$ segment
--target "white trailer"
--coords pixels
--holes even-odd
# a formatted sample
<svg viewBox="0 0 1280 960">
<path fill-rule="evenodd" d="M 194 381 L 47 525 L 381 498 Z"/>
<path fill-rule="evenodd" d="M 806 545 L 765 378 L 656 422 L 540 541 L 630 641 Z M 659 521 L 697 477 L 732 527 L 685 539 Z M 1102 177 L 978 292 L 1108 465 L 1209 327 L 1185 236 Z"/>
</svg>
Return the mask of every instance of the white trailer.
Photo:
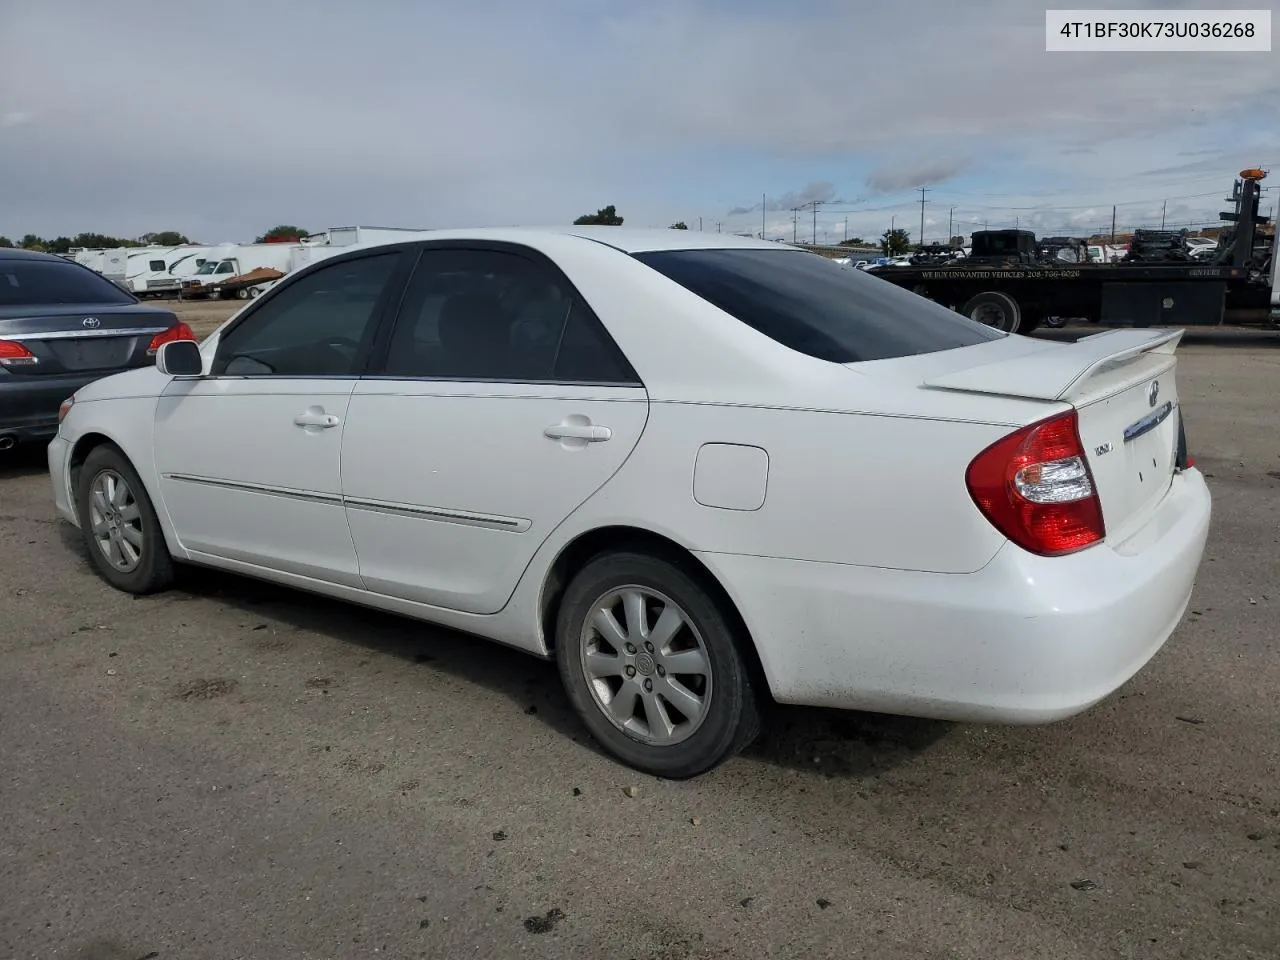
<svg viewBox="0 0 1280 960">
<path fill-rule="evenodd" d="M 193 276 L 217 248 L 198 245 L 187 245 L 173 250 L 164 260 L 165 266 L 153 269 L 131 278 L 130 285 L 135 295 L 141 298 L 168 296 L 179 294 L 182 280 Z M 147 266 L 154 266 L 154 259 Z"/>
<path fill-rule="evenodd" d="M 360 243 L 393 241 L 401 239 L 408 239 L 411 235 L 426 232 L 422 229 L 362 226 L 330 227 L 326 232 L 327 238 L 325 242 L 330 246 L 348 246 Z"/>
</svg>

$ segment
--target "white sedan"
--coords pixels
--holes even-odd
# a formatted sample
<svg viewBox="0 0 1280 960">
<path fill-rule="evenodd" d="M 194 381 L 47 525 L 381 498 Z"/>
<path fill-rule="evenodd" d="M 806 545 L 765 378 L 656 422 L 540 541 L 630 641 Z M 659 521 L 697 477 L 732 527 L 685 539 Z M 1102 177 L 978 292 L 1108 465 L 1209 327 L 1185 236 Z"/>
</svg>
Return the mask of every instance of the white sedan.
<svg viewBox="0 0 1280 960">
<path fill-rule="evenodd" d="M 777 243 L 693 231 L 572 228 L 439 231 L 351 249 L 290 275 L 203 341 L 165 344 L 154 366 L 96 381 L 67 401 L 48 457 L 57 509 L 81 529 L 98 572 L 117 589 L 144 594 L 170 584 L 176 562 L 214 566 L 477 634 L 557 662 L 569 699 L 593 735 L 621 761 L 664 778 L 695 776 L 733 755 L 756 736 L 765 700 L 986 722 L 1047 723 L 1085 710 L 1127 682 L 1171 636 L 1189 600 L 1210 524 L 1210 493 L 1185 451 L 1175 376 L 1178 331 L 1116 330 L 1065 344 L 1002 334 L 872 276 Z"/>
</svg>

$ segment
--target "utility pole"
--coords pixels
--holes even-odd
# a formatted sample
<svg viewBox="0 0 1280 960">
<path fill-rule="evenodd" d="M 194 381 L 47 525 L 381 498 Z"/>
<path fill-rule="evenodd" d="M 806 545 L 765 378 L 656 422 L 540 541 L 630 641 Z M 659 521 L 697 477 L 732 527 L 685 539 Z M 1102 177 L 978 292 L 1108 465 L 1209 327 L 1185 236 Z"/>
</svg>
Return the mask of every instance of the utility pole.
<svg viewBox="0 0 1280 960">
<path fill-rule="evenodd" d="M 721 223 L 722 222 L 718 221 L 716 223 L 717 233 L 721 233 Z"/>
<path fill-rule="evenodd" d="M 920 223 L 919 246 L 923 248 L 924 240 L 925 212 L 926 197 L 927 187 L 923 186 L 920 188 L 921 196 L 921 216 Z"/>
<path fill-rule="evenodd" d="M 798 213 L 799 207 L 792 208 L 793 212 L 793 244 L 797 243 L 798 217 Z"/>
<path fill-rule="evenodd" d="M 703 228 L 703 218 L 699 216 L 699 232 L 702 232 Z"/>
<path fill-rule="evenodd" d="M 767 231 L 766 221 L 767 201 L 767 195 L 762 193 L 762 224 L 761 239 L 767 239 L 766 235 Z"/>
<path fill-rule="evenodd" d="M 1116 206 L 1113 204 L 1113 214 L 1111 230 L 1111 244 L 1114 248 L 1116 241 Z"/>
<path fill-rule="evenodd" d="M 1162 201 L 1162 209 L 1161 230 L 1164 231 L 1166 223 L 1166 216 L 1167 200 Z"/>
<path fill-rule="evenodd" d="M 815 200 L 813 202 L 813 239 L 812 241 L 813 245 L 817 246 L 817 234 L 816 221 L 819 201 Z"/>
<path fill-rule="evenodd" d="M 951 206 L 949 214 L 948 241 L 948 246 L 951 242 L 951 239 L 954 234 L 953 232 L 954 216 L 954 206 Z"/>
<path fill-rule="evenodd" d="M 844 218 L 844 236 L 843 238 L 846 242 L 848 239 L 848 218 L 846 215 Z"/>
</svg>

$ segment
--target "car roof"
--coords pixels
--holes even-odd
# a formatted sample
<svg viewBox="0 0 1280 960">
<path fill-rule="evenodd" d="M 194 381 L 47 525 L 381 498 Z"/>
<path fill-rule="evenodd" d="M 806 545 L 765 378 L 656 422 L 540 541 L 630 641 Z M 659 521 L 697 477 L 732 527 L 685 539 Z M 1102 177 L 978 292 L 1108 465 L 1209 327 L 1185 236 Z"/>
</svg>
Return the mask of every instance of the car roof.
<svg viewBox="0 0 1280 960">
<path fill-rule="evenodd" d="M 718 249 L 788 249 L 790 245 L 730 234 L 659 228 L 636 228 L 596 225 L 488 227 L 472 228 L 444 228 L 420 231 L 393 238 L 382 238 L 337 248 L 335 254 L 346 250 L 365 249 L 431 240 L 476 240 L 499 241 L 537 245 L 537 241 L 555 238 L 577 238 L 598 242 L 630 254 L 671 250 Z"/>
<path fill-rule="evenodd" d="M 52 254 L 18 248 L 0 248 L 0 259 L 17 260 L 35 260 L 69 262 L 66 258 Z"/>
</svg>

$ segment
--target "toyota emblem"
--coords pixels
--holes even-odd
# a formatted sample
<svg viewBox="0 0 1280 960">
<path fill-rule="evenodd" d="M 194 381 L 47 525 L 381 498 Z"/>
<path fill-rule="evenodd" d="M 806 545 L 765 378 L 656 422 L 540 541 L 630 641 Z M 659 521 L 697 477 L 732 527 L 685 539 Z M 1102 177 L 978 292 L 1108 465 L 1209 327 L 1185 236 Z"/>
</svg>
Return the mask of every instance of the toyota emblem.
<svg viewBox="0 0 1280 960">
<path fill-rule="evenodd" d="M 100 327 L 101 323 L 100 319 L 95 317 L 87 317 L 82 320 L 82 324 L 85 328 L 92 329 L 96 329 Z"/>
<path fill-rule="evenodd" d="M 1151 382 L 1148 392 L 1148 401 L 1150 407 L 1154 407 L 1157 403 L 1159 395 L 1160 389 L 1158 380 Z"/>
</svg>

